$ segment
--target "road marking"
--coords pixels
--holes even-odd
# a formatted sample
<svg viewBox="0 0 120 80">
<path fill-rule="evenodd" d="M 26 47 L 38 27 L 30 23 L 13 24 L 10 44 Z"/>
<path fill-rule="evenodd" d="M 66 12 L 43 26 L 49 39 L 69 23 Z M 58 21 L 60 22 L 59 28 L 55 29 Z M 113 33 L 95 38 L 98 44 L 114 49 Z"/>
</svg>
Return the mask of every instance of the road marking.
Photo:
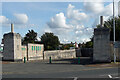
<svg viewBox="0 0 120 80">
<path fill-rule="evenodd" d="M 79 78 L 75 77 L 74 76 L 74 80 L 77 80 Z"/>
<path fill-rule="evenodd" d="M 113 76 L 109 75 L 108 74 L 109 78 L 113 78 L 111 77 Z"/>
</svg>

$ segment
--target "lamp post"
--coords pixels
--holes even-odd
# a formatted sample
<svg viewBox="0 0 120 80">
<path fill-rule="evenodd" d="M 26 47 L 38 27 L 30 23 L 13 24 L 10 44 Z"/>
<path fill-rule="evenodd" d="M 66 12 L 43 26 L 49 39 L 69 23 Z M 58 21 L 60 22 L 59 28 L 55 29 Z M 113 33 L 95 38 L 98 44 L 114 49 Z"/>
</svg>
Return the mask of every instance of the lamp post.
<svg viewBox="0 0 120 80">
<path fill-rule="evenodd" d="M 116 62 L 116 58 L 115 49 L 115 11 L 114 4 L 114 0 L 113 1 L 113 26 L 114 32 L 113 30 L 114 40 L 114 64 Z"/>
</svg>

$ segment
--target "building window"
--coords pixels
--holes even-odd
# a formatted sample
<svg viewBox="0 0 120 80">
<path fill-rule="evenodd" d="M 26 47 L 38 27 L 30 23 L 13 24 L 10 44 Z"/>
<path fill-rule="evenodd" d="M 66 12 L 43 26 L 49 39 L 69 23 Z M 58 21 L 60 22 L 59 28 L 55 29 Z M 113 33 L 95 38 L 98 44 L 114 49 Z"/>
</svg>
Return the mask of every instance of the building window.
<svg viewBox="0 0 120 80">
<path fill-rule="evenodd" d="M 40 52 L 41 50 L 41 45 L 40 47 Z"/>
<path fill-rule="evenodd" d="M 39 50 L 39 45 L 38 47 L 38 52 Z"/>
<path fill-rule="evenodd" d="M 33 50 L 33 45 L 32 47 L 32 52 Z"/>
<path fill-rule="evenodd" d="M 25 50 L 25 48 L 20 48 L 23 50 Z"/>
</svg>

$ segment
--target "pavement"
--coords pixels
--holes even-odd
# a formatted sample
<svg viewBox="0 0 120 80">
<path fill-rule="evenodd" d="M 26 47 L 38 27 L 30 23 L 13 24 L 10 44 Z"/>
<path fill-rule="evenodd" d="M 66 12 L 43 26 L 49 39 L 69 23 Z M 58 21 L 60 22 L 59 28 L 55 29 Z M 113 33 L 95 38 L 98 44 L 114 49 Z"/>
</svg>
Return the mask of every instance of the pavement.
<svg viewBox="0 0 120 80">
<path fill-rule="evenodd" d="M 2 77 L 5 78 L 43 78 L 39 80 L 45 79 L 48 80 L 52 78 L 59 80 L 58 78 L 61 78 L 61 80 L 68 80 L 66 79 L 73 80 L 79 80 L 81 78 L 117 78 L 118 80 L 119 76 L 118 77 L 119 73 L 118 74 L 119 69 L 118 67 L 119 63 L 104 63 L 94 64 L 91 62 L 91 58 L 80 58 L 80 64 L 77 63 L 77 59 L 76 58 L 74 59 L 66 59 L 56 60 L 52 60 L 52 64 L 49 64 L 49 60 L 41 61 L 33 61 L 25 63 L 21 62 L 3 62 L 2 66 L 3 72 L 1 73 L 3 73 Z"/>
</svg>

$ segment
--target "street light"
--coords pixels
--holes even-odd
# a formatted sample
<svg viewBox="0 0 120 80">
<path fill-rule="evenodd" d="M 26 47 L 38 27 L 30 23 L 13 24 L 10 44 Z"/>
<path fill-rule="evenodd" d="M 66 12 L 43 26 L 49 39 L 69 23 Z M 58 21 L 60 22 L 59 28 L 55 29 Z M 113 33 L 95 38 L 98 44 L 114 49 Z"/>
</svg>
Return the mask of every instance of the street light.
<svg viewBox="0 0 120 80">
<path fill-rule="evenodd" d="M 116 62 L 116 58 L 115 49 L 115 11 L 114 4 L 114 0 L 113 1 L 113 24 L 114 32 L 113 30 L 114 40 L 114 64 Z"/>
</svg>

